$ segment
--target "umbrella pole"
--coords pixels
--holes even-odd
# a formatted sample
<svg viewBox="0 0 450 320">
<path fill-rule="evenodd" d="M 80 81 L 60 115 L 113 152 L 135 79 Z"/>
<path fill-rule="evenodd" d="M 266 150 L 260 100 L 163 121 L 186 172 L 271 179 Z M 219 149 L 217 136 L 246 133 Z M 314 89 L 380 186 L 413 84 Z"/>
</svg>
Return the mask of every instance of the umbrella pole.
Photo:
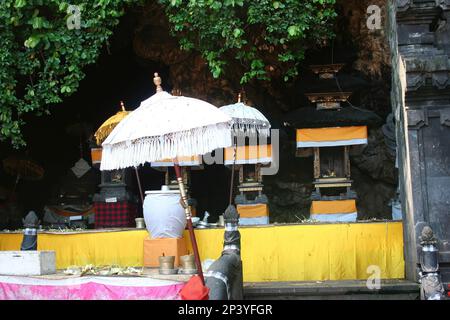
<svg viewBox="0 0 450 320">
<path fill-rule="evenodd" d="M 17 174 L 17 175 L 14 186 L 12 191 L 12 195 L 14 193 L 16 189 L 20 179 L 20 174 Z"/>
<path fill-rule="evenodd" d="M 229 205 L 232 205 L 233 201 L 233 195 L 234 179 L 235 171 L 236 153 L 237 149 L 236 142 L 233 137 L 234 157 L 232 166 L 231 179 L 230 186 L 229 201 Z"/>
<path fill-rule="evenodd" d="M 140 196 L 141 202 L 143 205 L 144 201 L 144 200 L 142 188 L 140 179 L 137 167 L 135 167 L 135 172 L 138 185 Z"/>
<path fill-rule="evenodd" d="M 174 166 L 175 170 L 180 191 L 181 197 L 183 202 L 187 220 L 187 224 L 191 242 L 193 248 L 195 261 L 196 263 L 198 274 L 204 286 L 205 284 L 198 248 L 195 235 L 193 228 L 190 208 L 187 202 L 187 197 L 182 178 L 181 171 L 180 167 L 174 159 Z"/>
</svg>

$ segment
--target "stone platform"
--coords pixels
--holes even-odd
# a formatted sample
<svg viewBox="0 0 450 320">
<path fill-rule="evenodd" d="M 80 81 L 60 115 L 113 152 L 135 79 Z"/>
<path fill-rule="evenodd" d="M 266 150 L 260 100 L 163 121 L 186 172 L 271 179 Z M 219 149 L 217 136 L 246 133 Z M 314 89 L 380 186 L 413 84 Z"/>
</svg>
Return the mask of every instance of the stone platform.
<svg viewBox="0 0 450 320">
<path fill-rule="evenodd" d="M 419 299 L 419 285 L 414 282 L 403 280 L 382 280 L 380 289 L 371 290 L 367 288 L 366 281 L 352 280 L 342 281 L 327 281 L 305 282 L 271 282 L 259 283 L 253 282 L 244 284 L 244 299 L 249 300 L 352 300 L 415 300 Z"/>
</svg>

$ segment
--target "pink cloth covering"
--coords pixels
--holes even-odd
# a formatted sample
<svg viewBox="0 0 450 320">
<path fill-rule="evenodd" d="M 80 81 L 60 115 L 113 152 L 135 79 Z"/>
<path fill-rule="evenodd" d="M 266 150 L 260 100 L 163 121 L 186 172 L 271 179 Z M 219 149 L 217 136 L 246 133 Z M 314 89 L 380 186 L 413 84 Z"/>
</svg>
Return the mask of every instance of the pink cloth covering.
<svg viewBox="0 0 450 320">
<path fill-rule="evenodd" d="M 183 282 L 160 280 L 148 278 L 130 277 L 82 277 L 59 279 L 47 279 L 27 277 L 11 276 L 0 276 L 0 300 L 156 300 L 180 300 L 179 292 L 184 286 Z"/>
</svg>

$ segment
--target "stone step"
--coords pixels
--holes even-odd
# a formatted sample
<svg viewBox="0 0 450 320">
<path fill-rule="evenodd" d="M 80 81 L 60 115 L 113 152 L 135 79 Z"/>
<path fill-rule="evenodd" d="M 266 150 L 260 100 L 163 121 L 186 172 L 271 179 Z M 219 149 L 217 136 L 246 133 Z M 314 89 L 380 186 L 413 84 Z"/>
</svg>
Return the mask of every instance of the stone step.
<svg viewBox="0 0 450 320">
<path fill-rule="evenodd" d="M 347 280 L 343 281 L 304 282 L 256 282 L 244 284 L 244 299 L 249 300 L 352 300 L 414 300 L 419 299 L 419 285 L 415 282 L 404 280 L 382 280 L 380 289 L 371 290 L 366 286 L 366 281 L 354 280 Z"/>
</svg>

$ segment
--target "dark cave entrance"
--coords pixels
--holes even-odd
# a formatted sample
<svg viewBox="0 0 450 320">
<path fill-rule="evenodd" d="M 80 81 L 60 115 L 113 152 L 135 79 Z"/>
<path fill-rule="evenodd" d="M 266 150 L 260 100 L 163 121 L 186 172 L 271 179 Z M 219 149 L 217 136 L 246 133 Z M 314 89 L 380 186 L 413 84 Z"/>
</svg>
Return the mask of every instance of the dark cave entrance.
<svg viewBox="0 0 450 320">
<path fill-rule="evenodd" d="M 156 62 L 140 58 L 133 50 L 132 41 L 136 18 L 135 13 L 129 13 L 123 17 L 108 45 L 102 51 L 97 63 L 86 68 L 86 76 L 81 82 L 78 91 L 58 105 L 51 107 L 51 115 L 38 117 L 34 116 L 27 117 L 23 132 L 28 145 L 22 150 L 15 150 L 5 143 L 0 147 L 0 159 L 4 159 L 11 155 L 27 156 L 45 169 L 44 178 L 36 182 L 20 179 L 12 195 L 16 179 L 0 169 L 0 230 L 22 228 L 21 218 L 31 210 L 36 211 L 42 222 L 44 207 L 49 204 L 57 202 L 62 192 L 76 193 L 83 189 L 81 197 L 100 191 L 98 186 L 101 182 L 101 174 L 98 168 L 92 167 L 87 174 L 83 176 L 83 182 L 78 181 L 69 171 L 79 159 L 83 158 L 92 166 L 91 155 L 92 135 L 105 120 L 120 110 L 120 101 L 123 101 L 127 110 L 133 110 L 139 106 L 140 102 L 154 94 L 153 73 L 158 72 L 163 80 L 164 91 L 171 92 L 173 87 L 169 74 L 169 66 Z M 228 186 L 230 170 L 220 165 L 210 165 L 199 171 L 193 171 L 191 178 L 191 194 L 198 202 L 197 214 L 202 216 L 204 211 L 209 211 L 212 221 L 222 214 L 228 203 Z M 144 190 L 159 190 L 164 183 L 164 174 L 146 164 L 139 169 L 141 182 Z M 130 191 L 137 195 L 138 191 L 135 175 L 127 172 Z"/>
</svg>

